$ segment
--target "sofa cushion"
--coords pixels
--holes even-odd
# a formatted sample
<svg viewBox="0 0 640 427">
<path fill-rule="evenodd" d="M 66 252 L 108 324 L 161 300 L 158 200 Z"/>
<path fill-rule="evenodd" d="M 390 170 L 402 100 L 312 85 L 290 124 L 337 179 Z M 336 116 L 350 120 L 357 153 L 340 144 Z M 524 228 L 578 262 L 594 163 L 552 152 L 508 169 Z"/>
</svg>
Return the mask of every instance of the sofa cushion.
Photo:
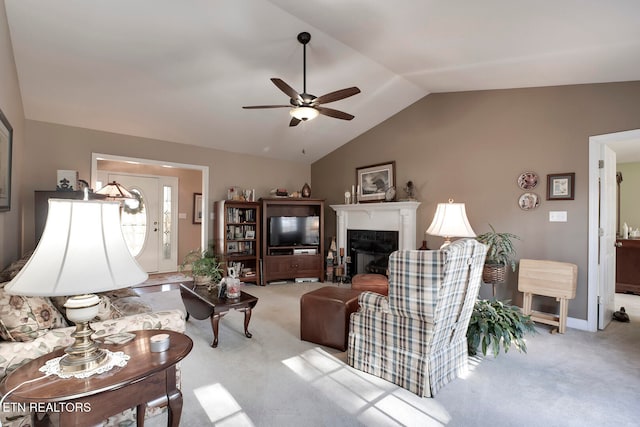
<svg viewBox="0 0 640 427">
<path fill-rule="evenodd" d="M 22 258 L 12 263 L 6 268 L 0 272 L 0 282 L 7 282 L 11 281 L 24 266 L 26 264 L 33 252 L 34 251 L 30 251 L 25 253 Z M 2 288 L 5 283 L 2 283 Z"/>
<path fill-rule="evenodd" d="M 0 336 L 3 340 L 10 341 L 31 341 L 46 333 L 49 329 L 53 329 L 68 326 L 64 318 L 51 302 L 49 298 L 43 297 L 31 297 L 6 294 L 3 283 L 0 287 Z"/>
</svg>

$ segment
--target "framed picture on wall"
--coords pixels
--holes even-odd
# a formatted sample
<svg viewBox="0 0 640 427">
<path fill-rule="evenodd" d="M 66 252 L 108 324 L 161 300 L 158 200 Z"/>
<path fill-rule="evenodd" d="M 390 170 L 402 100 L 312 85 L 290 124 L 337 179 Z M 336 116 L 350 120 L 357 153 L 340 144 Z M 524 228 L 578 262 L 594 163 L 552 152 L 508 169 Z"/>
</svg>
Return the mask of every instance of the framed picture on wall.
<svg viewBox="0 0 640 427">
<path fill-rule="evenodd" d="M 11 206 L 11 179 L 12 157 L 12 142 L 13 130 L 8 120 L 0 109 L 0 211 L 9 211 Z"/>
<path fill-rule="evenodd" d="M 574 200 L 575 177 L 575 173 L 560 173 L 558 174 L 551 174 L 547 175 L 547 200 Z"/>
<path fill-rule="evenodd" d="M 367 202 L 384 201 L 387 189 L 395 186 L 395 161 L 374 165 L 356 168 L 357 193 L 359 202 Z"/>
<path fill-rule="evenodd" d="M 203 215 L 203 199 L 201 193 L 194 193 L 193 204 L 193 224 L 201 224 Z"/>
</svg>

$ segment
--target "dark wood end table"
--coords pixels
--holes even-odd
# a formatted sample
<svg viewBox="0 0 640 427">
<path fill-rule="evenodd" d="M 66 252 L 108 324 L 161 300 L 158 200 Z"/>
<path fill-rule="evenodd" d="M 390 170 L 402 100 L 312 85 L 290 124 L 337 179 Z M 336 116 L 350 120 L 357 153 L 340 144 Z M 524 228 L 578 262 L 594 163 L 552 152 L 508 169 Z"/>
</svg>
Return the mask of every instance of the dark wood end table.
<svg viewBox="0 0 640 427">
<path fill-rule="evenodd" d="M 251 317 L 252 310 L 258 302 L 258 298 L 242 291 L 240 297 L 232 299 L 230 298 L 219 298 L 215 288 L 210 291 L 207 286 L 202 286 L 181 284 L 180 287 L 181 296 L 187 312 L 186 320 L 192 315 L 199 320 L 210 318 L 214 339 L 211 346 L 215 348 L 218 344 L 218 340 L 219 320 L 231 309 L 233 309 L 244 312 L 244 333 L 247 338 L 251 338 L 252 334 L 248 331 L 248 327 Z"/>
<path fill-rule="evenodd" d="M 190 353 L 193 343 L 188 336 L 177 332 L 165 330 L 140 330 L 135 332 L 136 338 L 127 343 L 119 345 L 104 345 L 104 348 L 114 352 L 121 351 L 131 357 L 125 367 L 115 367 L 107 372 L 86 378 L 62 378 L 52 375 L 44 379 L 23 385 L 7 397 L 7 401 L 28 404 L 36 408 L 54 408 L 61 404 L 63 408 L 76 408 L 72 411 L 64 410 L 59 411 L 59 425 L 66 426 L 97 425 L 111 416 L 133 407 L 137 407 L 137 426 L 143 426 L 146 407 L 168 405 L 168 425 L 178 427 L 180 419 L 183 401 L 182 394 L 176 383 L 176 364 Z M 45 375 L 38 370 L 49 360 L 63 355 L 65 350 L 61 349 L 35 359 L 20 367 L 6 377 L 0 385 L 0 392 L 4 395 L 7 391 L 24 382 Z M 161 333 L 170 335 L 170 348 L 164 352 L 154 353 L 150 352 L 149 337 Z M 45 416 L 41 421 L 37 416 L 36 425 L 40 422 L 49 426 L 49 417 Z"/>
</svg>

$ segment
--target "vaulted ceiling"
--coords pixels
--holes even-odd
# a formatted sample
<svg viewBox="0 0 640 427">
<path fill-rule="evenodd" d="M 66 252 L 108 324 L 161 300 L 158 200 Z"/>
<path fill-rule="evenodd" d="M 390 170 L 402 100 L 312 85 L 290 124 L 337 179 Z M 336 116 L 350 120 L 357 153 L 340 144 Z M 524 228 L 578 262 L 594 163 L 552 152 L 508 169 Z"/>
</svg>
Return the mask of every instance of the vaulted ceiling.
<svg viewBox="0 0 640 427">
<path fill-rule="evenodd" d="M 364 0 L 120 0 L 98 1 L 74 0 L 5 0 L 10 32 L 26 117 L 36 120 L 310 163 L 329 153 L 430 93 L 640 80 L 640 3 L 636 0 L 485 0 L 481 1 L 419 0 L 378 1 Z M 288 109 L 244 110 L 243 105 L 286 104 L 289 98 L 269 81 L 275 76 L 302 92 L 302 47 L 295 37 L 304 30 L 313 37 L 307 47 L 307 92 L 317 95 L 356 85 L 362 93 L 326 106 L 356 115 L 351 122 L 323 116 L 290 128 Z"/>
</svg>

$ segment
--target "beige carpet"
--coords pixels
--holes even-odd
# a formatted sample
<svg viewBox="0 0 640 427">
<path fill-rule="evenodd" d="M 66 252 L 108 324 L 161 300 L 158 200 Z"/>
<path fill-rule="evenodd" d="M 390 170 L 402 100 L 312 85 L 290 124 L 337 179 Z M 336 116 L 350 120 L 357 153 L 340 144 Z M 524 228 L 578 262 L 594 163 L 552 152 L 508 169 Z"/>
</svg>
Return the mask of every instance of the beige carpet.
<svg viewBox="0 0 640 427">
<path fill-rule="evenodd" d="M 299 296 L 324 284 L 291 284 L 260 286 L 249 285 L 244 290 L 260 298 L 253 314 L 249 328 L 254 337 L 248 340 L 243 333 L 243 314 L 231 312 L 221 320 L 219 348 L 211 348 L 212 331 L 209 322 L 191 319 L 187 325 L 187 333 L 194 341 L 194 349 L 183 362 L 184 409 L 181 426 L 244 426 L 253 427 L 322 426 L 341 427 L 364 426 L 447 426 L 536 427 L 637 426 L 640 415 L 637 398 L 640 394 L 640 319 L 628 323 L 612 322 L 606 330 L 594 333 L 568 329 L 566 334 L 550 334 L 547 326 L 538 327 L 539 334 L 527 337 L 528 355 L 511 351 L 496 358 L 471 359 L 472 367 L 468 375 L 445 386 L 435 398 L 420 398 L 392 384 L 352 369 L 344 364 L 346 353 L 299 340 Z M 177 290 L 166 292 L 154 292 L 142 296 L 155 308 L 184 308 Z M 166 417 L 160 416 L 146 423 L 152 427 L 166 425 Z"/>
</svg>

